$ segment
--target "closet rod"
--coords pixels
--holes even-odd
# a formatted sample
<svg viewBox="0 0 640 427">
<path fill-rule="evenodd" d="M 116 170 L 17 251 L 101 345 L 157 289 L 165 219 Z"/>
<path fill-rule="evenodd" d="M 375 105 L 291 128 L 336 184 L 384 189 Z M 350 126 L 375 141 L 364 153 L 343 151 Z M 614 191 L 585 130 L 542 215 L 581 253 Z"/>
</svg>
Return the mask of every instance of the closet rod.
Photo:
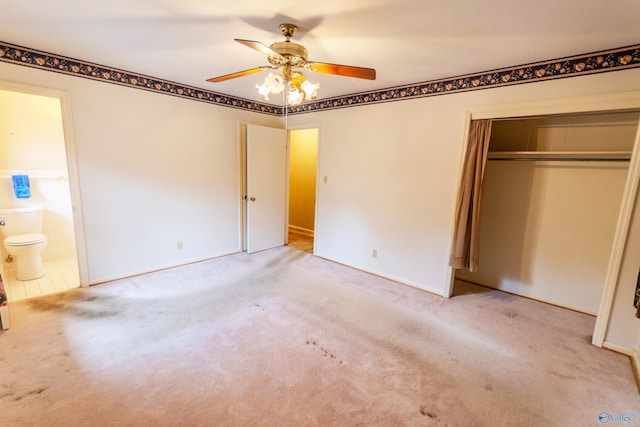
<svg viewBox="0 0 640 427">
<path fill-rule="evenodd" d="M 631 152 L 627 151 L 571 151 L 556 151 L 552 152 L 536 151 L 496 151 L 488 153 L 488 160 L 521 161 L 629 161 L 631 157 Z"/>
<path fill-rule="evenodd" d="M 631 160 L 627 158 L 596 158 L 574 157 L 511 157 L 513 158 L 505 157 L 488 157 L 487 161 L 488 160 L 493 161 L 571 161 L 594 162 L 628 162 Z"/>
</svg>

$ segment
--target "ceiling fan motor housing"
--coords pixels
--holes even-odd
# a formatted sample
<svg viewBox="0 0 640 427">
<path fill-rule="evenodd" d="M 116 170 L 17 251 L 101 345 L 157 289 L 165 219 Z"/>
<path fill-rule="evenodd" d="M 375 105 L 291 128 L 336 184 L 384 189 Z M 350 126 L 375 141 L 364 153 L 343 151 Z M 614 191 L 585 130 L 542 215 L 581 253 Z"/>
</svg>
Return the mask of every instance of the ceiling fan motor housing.
<svg viewBox="0 0 640 427">
<path fill-rule="evenodd" d="M 239 39 L 234 40 L 248 47 L 267 55 L 270 66 L 262 66 L 213 78 L 206 80 L 215 83 L 260 72 L 271 68 L 275 69 L 282 68 L 281 74 L 285 81 L 289 82 L 303 74 L 294 69 L 303 68 L 307 70 L 321 73 L 375 80 L 376 76 L 375 69 L 317 62 L 307 62 L 308 52 L 305 47 L 290 40 L 297 30 L 297 26 L 289 23 L 280 24 L 280 30 L 285 38 L 285 42 L 276 42 L 268 46 L 258 41 Z"/>
<path fill-rule="evenodd" d="M 271 64 L 278 67 L 288 65 L 292 67 L 301 67 L 306 63 L 308 55 L 307 49 L 303 46 L 289 41 L 283 42 L 276 42 L 270 45 L 271 49 L 281 55 L 281 57 L 275 56 L 270 56 L 268 59 Z"/>
</svg>

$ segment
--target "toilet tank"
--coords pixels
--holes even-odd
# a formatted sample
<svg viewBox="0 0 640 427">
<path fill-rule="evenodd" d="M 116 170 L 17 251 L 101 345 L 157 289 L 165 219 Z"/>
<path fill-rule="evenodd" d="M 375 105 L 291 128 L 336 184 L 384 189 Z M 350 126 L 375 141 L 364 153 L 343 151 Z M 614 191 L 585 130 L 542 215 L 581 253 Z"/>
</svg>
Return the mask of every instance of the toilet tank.
<svg viewBox="0 0 640 427">
<path fill-rule="evenodd" d="M 4 220 L 4 226 L 0 225 L 0 233 L 4 239 L 15 235 L 35 233 L 42 233 L 43 223 L 43 209 L 40 207 L 30 207 L 28 208 L 0 209 L 0 223 Z"/>
</svg>

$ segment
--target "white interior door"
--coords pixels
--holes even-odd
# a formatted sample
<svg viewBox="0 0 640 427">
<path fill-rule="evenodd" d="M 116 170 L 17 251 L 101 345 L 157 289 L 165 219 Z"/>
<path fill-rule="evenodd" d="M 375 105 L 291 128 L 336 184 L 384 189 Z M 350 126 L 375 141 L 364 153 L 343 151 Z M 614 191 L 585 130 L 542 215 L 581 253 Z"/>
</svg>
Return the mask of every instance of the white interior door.
<svg viewBox="0 0 640 427">
<path fill-rule="evenodd" d="M 252 125 L 247 125 L 247 162 L 246 175 L 247 179 L 246 208 L 247 217 L 246 242 L 247 253 L 250 253 L 285 245 L 286 205 L 286 130 Z"/>
</svg>

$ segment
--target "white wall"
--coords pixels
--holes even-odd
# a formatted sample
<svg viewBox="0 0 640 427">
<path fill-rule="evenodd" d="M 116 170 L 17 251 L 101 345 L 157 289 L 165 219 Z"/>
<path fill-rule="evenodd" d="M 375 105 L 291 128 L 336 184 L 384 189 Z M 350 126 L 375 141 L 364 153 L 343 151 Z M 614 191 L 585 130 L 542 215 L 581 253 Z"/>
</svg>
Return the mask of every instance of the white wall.
<svg viewBox="0 0 640 427">
<path fill-rule="evenodd" d="M 288 119 L 320 121 L 318 205 L 315 248 L 317 255 L 439 293 L 443 290 L 448 274 L 448 254 L 451 220 L 451 207 L 455 202 L 460 145 L 464 132 L 465 114 L 446 114 L 455 109 L 459 96 L 453 95 L 432 100 L 419 100 L 316 113 Z M 378 257 L 372 256 L 375 248 Z"/>
<path fill-rule="evenodd" d="M 42 254 L 44 260 L 52 260 L 76 257 L 75 241 L 62 120 L 60 99 L 0 90 L 0 208 L 16 208 L 38 206 L 43 207 L 43 233 L 48 237 L 48 243 Z M 22 199 L 15 198 L 10 174 L 28 174 L 31 188 L 31 197 Z M 3 247 L 0 247 L 3 260 L 6 256 Z"/>
<path fill-rule="evenodd" d="M 237 120 L 272 126 L 280 123 L 279 119 L 233 109 L 214 106 L 13 65 L 0 62 L 0 79 L 67 90 L 71 93 L 91 279 L 97 281 L 239 250 L 239 232 Z M 640 90 L 640 69 L 630 70 L 345 109 L 289 116 L 289 123 L 296 127 L 320 123 L 319 176 L 328 176 L 327 184 L 319 183 L 316 252 L 320 256 L 384 275 L 444 295 L 450 283 L 449 254 L 454 210 L 467 112 L 475 107 L 552 100 L 560 98 Z M 178 252 L 175 245 L 178 238 L 184 240 L 184 249 Z M 372 258 L 373 249 L 378 249 L 378 258 Z"/>
<path fill-rule="evenodd" d="M 553 100 L 578 96 L 640 89 L 640 69 L 622 72 L 580 77 L 390 103 L 290 116 L 289 121 L 301 127 L 305 123 L 321 122 L 318 165 L 320 177 L 328 176 L 328 184 L 319 183 L 318 212 L 316 227 L 316 254 L 323 257 L 398 280 L 440 294 L 445 294 L 450 282 L 449 256 L 453 218 L 467 114 L 470 109 L 486 106 Z M 377 249 L 377 259 L 372 256 L 372 250 Z"/>
<path fill-rule="evenodd" d="M 70 94 L 84 221 L 89 282 L 94 283 L 238 251 L 240 247 L 239 228 L 239 172 L 238 139 L 239 119 L 260 124 L 279 125 L 278 118 L 178 98 L 4 63 L 0 63 L 0 81 L 40 86 L 65 91 Z M 183 241 L 183 250 L 178 250 L 177 241 Z"/>
</svg>

